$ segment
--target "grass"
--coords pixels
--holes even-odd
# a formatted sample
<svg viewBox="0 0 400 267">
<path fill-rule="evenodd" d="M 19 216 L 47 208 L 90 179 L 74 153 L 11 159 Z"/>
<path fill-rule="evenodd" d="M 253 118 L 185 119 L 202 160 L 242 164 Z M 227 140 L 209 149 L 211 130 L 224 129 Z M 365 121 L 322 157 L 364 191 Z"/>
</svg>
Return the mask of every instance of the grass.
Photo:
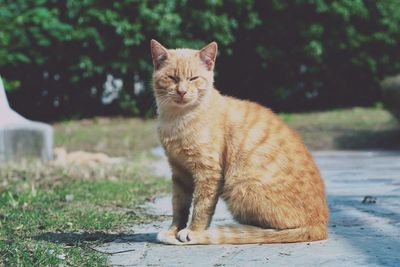
<svg viewBox="0 0 400 267">
<path fill-rule="evenodd" d="M 107 264 L 106 256 L 91 249 L 94 245 L 113 240 L 124 234 L 129 234 L 130 225 L 157 219 L 149 215 L 140 207 L 149 198 L 167 192 L 169 185 L 165 180 L 157 177 L 146 167 L 152 159 L 147 150 L 158 145 L 155 120 L 147 120 L 119 118 L 96 118 L 87 120 L 59 122 L 54 125 L 56 146 L 64 146 L 69 151 L 82 150 L 94 152 L 102 152 L 112 156 L 125 157 L 129 161 L 116 165 L 76 166 L 66 166 L 62 167 L 36 162 L 23 162 L 4 164 L 0 166 L 0 266 L 48 266 L 61 265 L 84 266 L 102 266 Z M 354 108 L 350 109 L 294 114 L 279 114 L 283 119 L 300 133 L 309 147 L 316 149 L 391 149 L 400 148 L 400 126 L 389 113 L 384 110 L 375 108 Z"/>
<path fill-rule="evenodd" d="M 65 262 L 74 266 L 92 266 L 105 264 L 105 257 L 91 250 L 88 246 L 106 241 L 111 237 L 116 238 L 119 231 L 131 224 L 146 221 L 151 219 L 139 206 L 147 199 L 155 195 L 166 191 L 167 183 L 136 164 L 109 168 L 105 170 L 98 166 L 68 170 L 55 168 L 33 163 L 25 163 L 2 168 L 1 176 L 10 178 L 3 181 L 0 197 L 0 247 L 2 263 L 8 266 L 21 266 L 32 265 L 36 266 L 57 265 Z M 81 233 L 73 238 L 67 238 L 70 233 Z M 90 235 L 96 231 L 97 235 Z"/>
<path fill-rule="evenodd" d="M 155 176 L 146 166 L 151 158 L 146 151 L 158 143 L 156 138 L 154 121 L 144 121 L 133 119 L 95 119 L 91 120 L 60 123 L 55 125 L 55 144 L 64 146 L 70 151 L 75 150 L 98 151 L 128 158 L 128 162 L 115 165 L 75 166 L 66 166 L 62 167 L 38 162 L 23 162 L 3 164 L 0 169 L 0 266 L 50 266 L 61 265 L 84 266 L 103 266 L 107 264 L 106 256 L 91 249 L 94 245 L 113 240 L 122 234 L 128 232 L 130 225 L 157 219 L 145 213 L 141 205 L 147 200 L 168 190 L 168 182 Z"/>
<path fill-rule="evenodd" d="M 283 120 L 299 132 L 303 138 L 308 147 L 314 150 L 339 149 L 350 150 L 375 149 L 400 149 L 400 128 L 399 124 L 389 112 L 380 108 L 358 108 L 334 110 L 330 111 L 289 114 L 280 114 Z"/>
<path fill-rule="evenodd" d="M 156 124 L 155 120 L 144 120 L 133 118 L 129 119 L 123 118 L 96 118 L 92 119 L 87 119 L 63 122 L 53 125 L 56 133 L 55 138 L 55 146 L 64 146 L 71 150 L 83 150 L 93 152 L 103 152 L 111 156 L 121 156 L 131 158 L 139 151 L 142 151 L 159 144 L 157 139 Z"/>
</svg>

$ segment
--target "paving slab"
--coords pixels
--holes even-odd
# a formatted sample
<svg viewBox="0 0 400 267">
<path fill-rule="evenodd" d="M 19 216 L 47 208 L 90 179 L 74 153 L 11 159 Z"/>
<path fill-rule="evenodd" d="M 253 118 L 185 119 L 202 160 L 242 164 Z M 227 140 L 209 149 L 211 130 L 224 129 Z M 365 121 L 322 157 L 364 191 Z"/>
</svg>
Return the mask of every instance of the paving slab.
<svg viewBox="0 0 400 267">
<path fill-rule="evenodd" d="M 168 227 L 170 221 L 157 222 L 133 227 L 132 233 L 96 248 L 100 251 L 109 254 L 109 264 L 115 266 L 300 266 L 400 266 L 400 152 L 371 151 L 367 152 L 337 151 L 313 152 L 325 181 L 330 212 L 329 233 L 329 239 L 325 241 L 289 244 L 221 245 L 177 246 L 164 245 L 157 243 L 156 236 L 157 232 Z M 154 204 L 147 204 L 150 213 L 170 216 L 172 213 L 170 197 L 156 199 Z M 223 202 L 219 201 L 212 226 L 233 222 Z M 170 172 L 165 166 L 165 175 Z M 165 165 L 165 158 L 159 163 Z"/>
</svg>

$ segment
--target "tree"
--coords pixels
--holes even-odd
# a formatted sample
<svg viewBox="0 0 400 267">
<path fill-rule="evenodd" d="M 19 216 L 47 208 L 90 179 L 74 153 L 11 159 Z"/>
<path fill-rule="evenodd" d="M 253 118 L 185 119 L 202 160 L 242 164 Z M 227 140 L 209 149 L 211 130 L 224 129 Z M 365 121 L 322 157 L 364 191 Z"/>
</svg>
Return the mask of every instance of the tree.
<svg viewBox="0 0 400 267">
<path fill-rule="evenodd" d="M 169 48 L 184 47 L 199 48 L 213 40 L 218 42 L 221 51 L 217 60 L 217 87 L 225 93 L 256 100 L 277 110 L 292 110 L 350 105 L 368 105 L 380 99 L 379 80 L 386 75 L 399 72 L 400 66 L 398 43 L 400 39 L 400 2 L 395 0 L 340 0 L 332 1 L 320 0 L 272 1 L 236 0 L 228 2 L 220 0 L 195 1 L 191 0 L 150 1 L 134 0 L 109 1 L 87 0 L 79 1 L 35 0 L 0 0 L 0 74 L 6 78 L 6 87 L 10 90 L 11 102 L 15 109 L 32 118 L 51 119 L 74 116 L 89 116 L 103 114 L 131 114 L 142 115 L 151 114 L 154 106 L 150 83 L 152 68 L 148 41 L 153 37 Z M 109 76 L 123 80 L 123 89 L 114 103 L 109 105 L 102 104 L 103 85 Z"/>
</svg>

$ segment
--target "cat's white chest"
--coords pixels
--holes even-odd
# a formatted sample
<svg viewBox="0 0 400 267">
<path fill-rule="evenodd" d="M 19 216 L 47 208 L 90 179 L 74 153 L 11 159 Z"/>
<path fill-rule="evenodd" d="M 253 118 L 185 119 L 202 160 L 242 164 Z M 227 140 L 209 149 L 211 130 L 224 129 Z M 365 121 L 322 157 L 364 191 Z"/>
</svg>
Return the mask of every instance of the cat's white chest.
<svg viewBox="0 0 400 267">
<path fill-rule="evenodd" d="M 179 142 L 179 140 L 183 139 L 186 134 L 186 132 L 185 128 L 183 124 L 176 121 L 160 121 L 158 127 L 158 132 L 161 140 L 163 143 L 163 140 L 171 141 L 175 140 Z"/>
<path fill-rule="evenodd" d="M 173 117 L 166 119 L 159 118 L 158 129 L 161 138 L 175 138 L 179 139 L 186 138 L 191 135 L 192 135 L 194 131 L 197 127 L 196 118 L 192 115 L 188 114 L 188 115 L 176 117 Z"/>
<path fill-rule="evenodd" d="M 206 129 L 199 129 L 198 125 L 180 120 L 175 121 L 160 121 L 158 129 L 161 141 L 164 148 L 168 156 L 168 157 L 182 161 L 190 160 L 194 155 L 198 156 L 199 150 L 199 144 L 201 144 L 203 133 Z"/>
</svg>

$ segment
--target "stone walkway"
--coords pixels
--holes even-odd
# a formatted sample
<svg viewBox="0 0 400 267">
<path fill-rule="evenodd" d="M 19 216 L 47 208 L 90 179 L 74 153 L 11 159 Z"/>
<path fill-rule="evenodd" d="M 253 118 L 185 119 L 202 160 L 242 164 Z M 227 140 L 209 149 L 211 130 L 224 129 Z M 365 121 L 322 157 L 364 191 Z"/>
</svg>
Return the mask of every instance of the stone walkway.
<svg viewBox="0 0 400 267">
<path fill-rule="evenodd" d="M 157 243 L 156 234 L 159 230 L 168 228 L 169 221 L 155 223 L 147 225 L 139 225 L 132 229 L 133 233 L 97 248 L 99 250 L 110 254 L 109 263 L 114 266 L 265 266 L 400 266 L 400 152 L 342 152 L 316 152 L 314 155 L 324 177 L 327 191 L 330 211 L 329 236 L 327 241 L 307 243 L 284 244 L 240 245 L 181 246 L 169 246 Z M 149 206 L 149 210 L 156 214 L 171 215 L 170 198 L 161 198 Z M 222 201 L 219 202 L 213 225 L 229 223 L 231 218 Z"/>
</svg>

